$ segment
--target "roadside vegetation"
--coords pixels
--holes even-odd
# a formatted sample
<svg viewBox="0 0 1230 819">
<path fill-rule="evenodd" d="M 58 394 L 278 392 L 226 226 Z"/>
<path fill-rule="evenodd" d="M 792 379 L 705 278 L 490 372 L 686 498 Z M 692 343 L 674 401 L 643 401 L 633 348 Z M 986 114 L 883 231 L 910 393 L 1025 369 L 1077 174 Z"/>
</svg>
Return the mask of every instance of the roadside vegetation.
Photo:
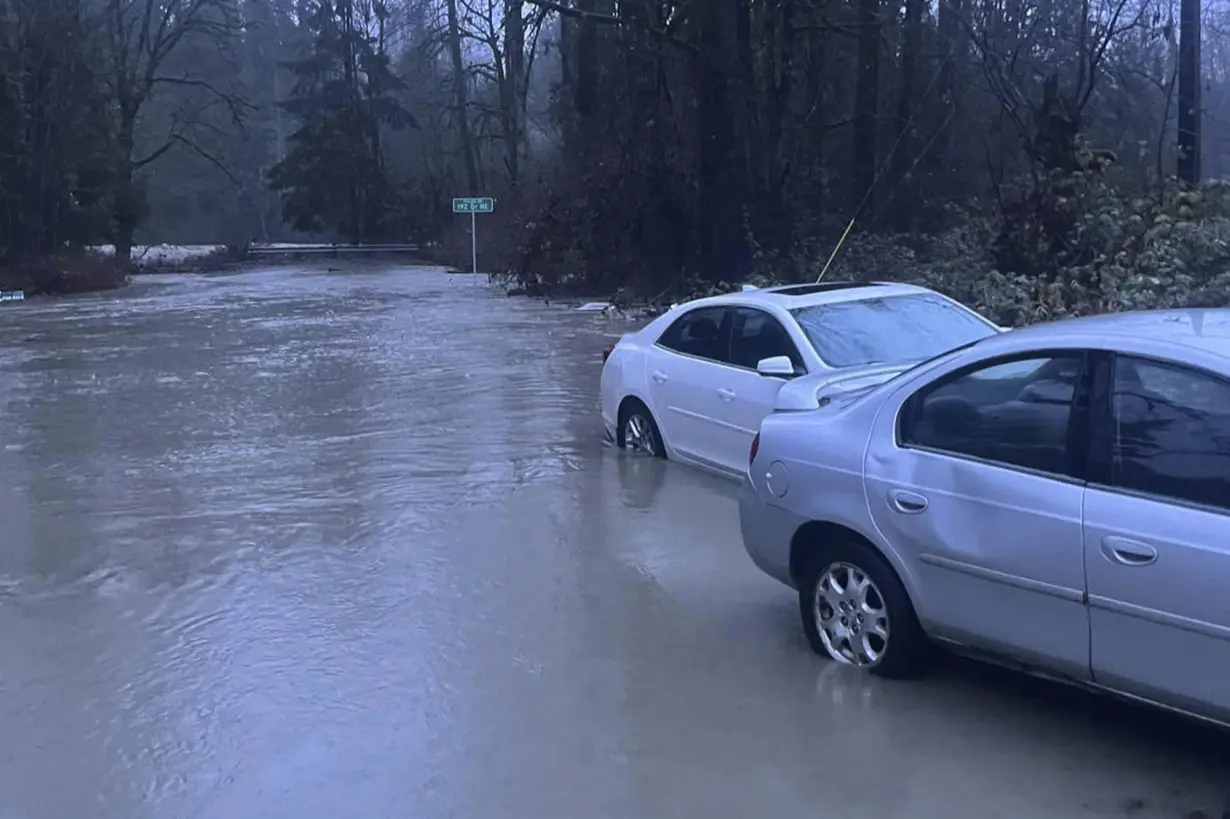
<svg viewBox="0 0 1230 819">
<path fill-rule="evenodd" d="M 248 261 L 245 249 L 220 246 L 135 246 L 128 261 L 116 259 L 114 245 L 104 245 L 85 248 L 69 249 L 56 254 L 42 253 L 8 254 L 0 264 L 0 291 L 23 290 L 27 296 L 56 295 L 116 289 L 126 285 L 135 274 L 215 272 L 240 267 Z"/>
<path fill-rule="evenodd" d="M 1052 183 L 1066 192 L 1054 195 L 1053 207 L 1067 218 L 1019 226 L 1001 216 L 964 215 L 958 224 L 932 236 L 860 235 L 847 246 L 826 276 L 851 279 L 887 279 L 913 282 L 940 290 L 970 305 L 1001 325 L 1014 326 L 1069 316 L 1135 309 L 1230 306 L 1230 183 L 1212 182 L 1187 191 L 1172 185 L 1156 198 L 1136 197 L 1100 175 L 1079 175 Z M 819 256 L 800 259 L 799 265 L 821 270 L 824 261 Z M 771 264 L 762 275 L 769 281 L 776 281 Z M 1048 231 L 1037 224 L 1057 225 Z"/>
<path fill-rule="evenodd" d="M 254 241 L 418 242 L 446 263 L 469 269 L 470 219 L 450 210 L 453 196 L 494 196 L 496 212 L 478 216 L 479 266 L 527 295 L 609 297 L 620 303 L 674 300 L 750 281 L 804 281 L 818 276 L 905 279 L 936 287 L 1009 324 L 1075 313 L 1160 305 L 1225 303 L 1230 197 L 1218 179 L 1230 175 L 1230 8 L 1221 0 L 1017 0 L 771 0 L 614 2 L 591 0 L 8 0 L 0 11 L 0 286 L 44 294 L 121 285 L 134 269 L 205 269 L 236 264 L 232 250 L 176 262 L 143 260 L 141 246 L 203 244 L 241 249 Z M 111 262 L 86 250 L 111 245 Z"/>
<path fill-rule="evenodd" d="M 111 259 L 84 252 L 55 254 L 10 254 L 0 264 L 0 291 L 24 291 L 27 296 L 57 295 L 114 289 L 122 286 L 128 282 L 128 267 Z"/>
</svg>

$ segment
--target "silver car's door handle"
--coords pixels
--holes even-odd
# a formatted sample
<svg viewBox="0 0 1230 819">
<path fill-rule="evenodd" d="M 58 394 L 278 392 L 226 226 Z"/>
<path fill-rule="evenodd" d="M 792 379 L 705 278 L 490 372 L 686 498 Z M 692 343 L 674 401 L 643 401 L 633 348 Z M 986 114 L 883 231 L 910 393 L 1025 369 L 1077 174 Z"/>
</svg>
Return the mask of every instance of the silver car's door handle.
<svg viewBox="0 0 1230 819">
<path fill-rule="evenodd" d="M 717 390 L 719 396 L 725 401 L 729 401 L 735 399 L 735 393 L 733 390 L 722 388 Z"/>
<path fill-rule="evenodd" d="M 889 502 L 893 509 L 904 514 L 917 514 L 926 510 L 928 502 L 924 496 L 904 490 L 896 489 L 890 491 L 888 495 Z"/>
<path fill-rule="evenodd" d="M 1105 558 L 1119 565 L 1133 567 L 1148 566 L 1156 562 L 1158 558 L 1158 551 L 1153 547 L 1139 541 L 1117 536 L 1105 536 L 1101 542 L 1101 550 Z"/>
<path fill-rule="evenodd" d="M 659 384 L 667 382 L 667 376 L 664 372 L 660 371 L 654 371 L 652 375 L 653 380 Z"/>
</svg>

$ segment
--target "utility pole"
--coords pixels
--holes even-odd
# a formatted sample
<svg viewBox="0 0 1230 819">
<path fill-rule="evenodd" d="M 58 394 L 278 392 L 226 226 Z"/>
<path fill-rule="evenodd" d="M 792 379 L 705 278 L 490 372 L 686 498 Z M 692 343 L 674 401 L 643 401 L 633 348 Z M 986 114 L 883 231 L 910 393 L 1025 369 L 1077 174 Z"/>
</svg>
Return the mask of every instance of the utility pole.
<svg viewBox="0 0 1230 819">
<path fill-rule="evenodd" d="M 1181 0 L 1179 28 L 1180 32 L 1177 85 L 1178 101 L 1177 133 L 1178 147 L 1177 175 L 1181 181 L 1191 185 L 1198 184 L 1201 178 L 1201 122 L 1202 118 L 1201 97 L 1201 0 Z"/>
</svg>

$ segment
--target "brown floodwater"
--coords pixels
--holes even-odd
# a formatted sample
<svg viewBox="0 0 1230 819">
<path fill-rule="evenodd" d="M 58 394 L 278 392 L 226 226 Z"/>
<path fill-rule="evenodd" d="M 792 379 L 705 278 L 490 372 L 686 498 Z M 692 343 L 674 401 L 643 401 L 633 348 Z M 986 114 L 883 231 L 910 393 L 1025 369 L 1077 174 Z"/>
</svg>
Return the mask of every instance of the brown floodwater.
<svg viewBox="0 0 1230 819">
<path fill-rule="evenodd" d="M 823 661 L 806 651 L 792 595 L 754 570 L 739 544 L 733 484 L 667 463 L 626 458 L 601 442 L 596 392 L 601 349 L 617 326 L 590 315 L 505 296 L 472 278 L 431 269 L 369 265 L 344 273 L 318 268 L 260 270 L 228 277 L 144 277 L 119 294 L 0 305 L 0 819 L 288 818 L 531 819 L 822 817 L 1180 817 L 1192 809 L 1218 810 L 1227 775 L 1226 736 L 1164 716 L 954 661 L 923 682 L 892 685 Z"/>
</svg>

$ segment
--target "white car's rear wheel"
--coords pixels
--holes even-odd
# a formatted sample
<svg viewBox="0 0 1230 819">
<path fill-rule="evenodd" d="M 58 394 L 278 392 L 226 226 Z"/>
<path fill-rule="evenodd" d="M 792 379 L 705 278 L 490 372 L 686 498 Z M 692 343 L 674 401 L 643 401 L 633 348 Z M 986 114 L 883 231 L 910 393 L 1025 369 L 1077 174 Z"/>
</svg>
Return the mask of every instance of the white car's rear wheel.
<svg viewBox="0 0 1230 819">
<path fill-rule="evenodd" d="M 666 456 L 659 429 L 651 413 L 643 403 L 634 399 L 628 399 L 621 408 L 619 423 L 618 442 L 620 447 L 636 453 L 644 454 L 652 457 L 665 458 Z"/>
</svg>

